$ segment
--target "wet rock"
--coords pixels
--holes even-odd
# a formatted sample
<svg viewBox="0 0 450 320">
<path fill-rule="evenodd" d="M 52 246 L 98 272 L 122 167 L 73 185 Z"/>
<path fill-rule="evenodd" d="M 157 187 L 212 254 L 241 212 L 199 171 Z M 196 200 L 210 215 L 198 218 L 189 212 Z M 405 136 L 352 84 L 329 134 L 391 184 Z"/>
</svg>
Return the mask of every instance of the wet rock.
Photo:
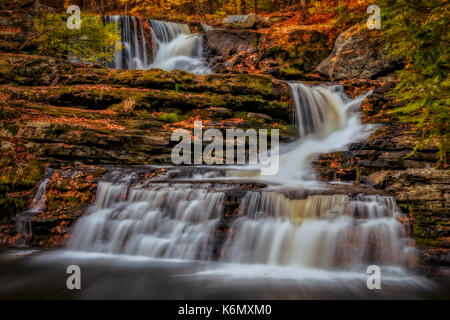
<svg viewBox="0 0 450 320">
<path fill-rule="evenodd" d="M 0 88 L 0 94 L 9 98 L 1 103 L 0 111 L 4 120 L 0 124 L 0 135 L 2 139 L 2 149 L 15 149 L 19 142 L 27 151 L 44 161 L 52 163 L 127 164 L 170 163 L 171 150 L 176 143 L 170 141 L 171 132 L 178 128 L 189 128 L 198 116 L 206 121 L 205 127 L 232 128 L 280 128 L 280 136 L 287 139 L 289 132 L 282 125 L 291 122 L 292 111 L 286 84 L 266 76 L 256 75 L 220 75 L 198 76 L 180 71 L 168 72 L 161 70 L 133 71 L 111 70 L 94 66 L 80 65 L 57 59 L 28 55 L 0 54 L 0 78 L 8 84 Z M 260 114 L 250 119 L 246 118 L 247 113 Z M 52 86 L 56 77 L 59 83 Z"/>
<path fill-rule="evenodd" d="M 420 253 L 420 259 L 424 262 L 431 265 L 443 266 L 444 265 L 450 266 L 450 250 L 446 250 L 433 249 L 429 250 L 422 250 L 418 253 Z"/>
<path fill-rule="evenodd" d="M 247 74 L 237 74 L 199 76 L 183 71 L 175 71 L 169 72 L 158 69 L 142 70 L 115 70 L 107 69 L 97 66 L 91 66 L 71 63 L 63 60 L 40 56 L 9 54 L 0 54 L 0 81 L 7 82 L 13 82 L 21 85 L 48 86 L 58 79 L 57 85 L 74 85 L 78 84 L 105 85 L 111 85 L 125 87 L 153 89 L 163 90 L 161 89 L 175 90 L 175 94 L 182 92 L 221 93 L 225 94 L 250 95 L 260 96 L 269 100 L 281 100 L 289 96 L 288 86 L 283 82 L 275 80 L 268 76 Z"/>
</svg>

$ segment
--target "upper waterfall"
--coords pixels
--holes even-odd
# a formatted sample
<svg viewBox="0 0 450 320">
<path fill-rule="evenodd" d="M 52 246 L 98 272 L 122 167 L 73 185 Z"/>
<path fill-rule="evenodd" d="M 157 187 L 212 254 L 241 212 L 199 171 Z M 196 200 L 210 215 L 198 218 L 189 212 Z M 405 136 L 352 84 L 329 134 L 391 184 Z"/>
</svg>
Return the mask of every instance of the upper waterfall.
<svg viewBox="0 0 450 320">
<path fill-rule="evenodd" d="M 143 28 L 143 23 L 141 19 L 133 16 L 124 16 L 115 15 L 111 16 L 104 16 L 103 18 L 105 23 L 116 23 L 121 31 L 121 38 L 123 49 L 117 52 L 114 61 L 106 64 L 107 67 L 118 69 L 145 69 L 148 63 L 147 54 L 147 46 Z"/>
<path fill-rule="evenodd" d="M 192 34 L 188 25 L 186 24 L 154 20 L 146 20 L 131 16 L 104 16 L 105 23 L 117 23 L 121 31 L 121 36 L 123 49 L 117 53 L 113 62 L 105 64 L 107 67 L 119 69 L 137 69 L 144 70 L 152 68 L 159 68 L 167 71 L 178 70 L 183 70 L 198 74 L 207 74 L 212 73 L 203 57 L 203 37 L 199 34 Z M 151 28 L 152 39 L 146 39 L 143 25 L 146 24 Z M 153 45 L 153 57 L 149 57 L 147 47 Z"/>
<path fill-rule="evenodd" d="M 203 38 L 198 34 L 191 34 L 189 25 L 162 21 L 150 20 L 154 41 L 156 48 L 152 64 L 148 67 L 155 68 L 160 68 L 164 70 L 185 70 L 197 74 L 209 74 L 211 72 L 203 58 Z"/>
</svg>

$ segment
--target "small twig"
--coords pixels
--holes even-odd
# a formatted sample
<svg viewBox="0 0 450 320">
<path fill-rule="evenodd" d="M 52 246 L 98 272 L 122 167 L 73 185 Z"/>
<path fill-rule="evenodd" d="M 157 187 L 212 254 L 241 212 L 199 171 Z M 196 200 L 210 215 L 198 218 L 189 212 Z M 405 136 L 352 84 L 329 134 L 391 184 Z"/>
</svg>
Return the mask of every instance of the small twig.
<svg viewBox="0 0 450 320">
<path fill-rule="evenodd" d="M 19 49 L 20 52 L 26 45 L 27 45 L 32 41 L 40 37 L 49 31 L 50 30 L 45 30 L 39 34 L 32 37 L 27 40 L 23 43 Z"/>
<path fill-rule="evenodd" d="M 58 74 L 55 79 L 54 79 L 50 85 L 50 87 L 54 87 L 59 81 L 60 80 L 60 76 Z"/>
</svg>

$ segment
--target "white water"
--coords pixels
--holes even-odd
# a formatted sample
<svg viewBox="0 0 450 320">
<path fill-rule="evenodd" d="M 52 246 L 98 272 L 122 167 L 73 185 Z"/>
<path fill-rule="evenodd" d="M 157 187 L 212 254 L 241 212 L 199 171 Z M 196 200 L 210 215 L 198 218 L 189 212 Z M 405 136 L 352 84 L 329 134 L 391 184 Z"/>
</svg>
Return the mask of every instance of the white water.
<svg viewBox="0 0 450 320">
<path fill-rule="evenodd" d="M 337 86 L 311 88 L 293 82 L 291 86 L 296 113 L 296 121 L 299 131 L 299 141 L 287 146 L 281 156 L 281 171 L 272 180 L 283 183 L 283 188 L 270 188 L 263 190 L 247 191 L 241 199 L 236 215 L 225 222 L 224 199 L 228 199 L 229 188 L 213 183 L 149 183 L 119 171 L 99 185 L 96 205 L 91 208 L 91 213 L 80 220 L 70 241 L 69 249 L 83 252 L 117 254 L 123 257 L 138 257 L 161 258 L 171 261 L 216 261 L 231 266 L 235 273 L 248 277 L 253 267 L 263 268 L 274 277 L 279 273 L 284 277 L 307 276 L 316 273 L 333 283 L 339 277 L 359 278 L 362 273 L 365 278 L 367 265 L 376 264 L 388 270 L 395 265 L 395 277 L 401 274 L 403 279 L 411 279 L 405 268 L 415 261 L 415 253 L 404 227 L 398 219 L 401 215 L 394 198 L 375 195 L 364 195 L 352 196 L 345 194 L 325 195 L 308 193 L 304 188 L 314 183 L 316 193 L 325 186 L 316 183 L 310 161 L 320 153 L 343 149 L 349 144 L 365 137 L 371 130 L 360 123 L 359 105 L 363 98 L 348 99 Z M 199 277 L 220 272 L 213 270 L 205 271 Z M 303 196 L 287 196 L 292 192 L 303 192 Z M 245 167 L 239 176 L 246 177 Z M 224 222 L 226 226 L 225 231 L 219 228 Z"/>
<path fill-rule="evenodd" d="M 237 219 L 232 226 L 234 235 L 229 237 L 223 256 L 223 260 L 238 263 L 257 263 L 264 264 L 309 267 L 327 269 L 340 266 L 354 267 L 369 263 L 395 265 L 407 265 L 413 257 L 414 251 L 408 244 L 408 240 L 401 224 L 398 220 L 399 212 L 392 197 L 371 197 L 365 196 L 353 199 L 345 195 L 324 196 L 320 195 L 310 196 L 302 200 L 290 200 L 281 194 L 273 192 L 248 192 L 242 202 L 242 216 Z"/>
<path fill-rule="evenodd" d="M 40 213 L 44 211 L 45 207 L 46 199 L 45 194 L 47 186 L 53 174 L 53 169 L 47 168 L 43 178 L 33 198 L 31 203 L 26 211 L 22 212 L 18 215 L 15 218 L 17 232 L 21 235 L 21 239 L 23 240 L 23 244 L 26 244 L 28 240 L 32 237 L 33 233 L 32 228 L 32 220 L 35 215 Z"/>
<path fill-rule="evenodd" d="M 145 70 L 153 68 L 159 68 L 167 71 L 178 70 L 183 70 L 198 74 L 207 74 L 211 73 L 203 56 L 203 40 L 201 34 L 191 34 L 190 30 L 187 24 L 183 24 L 153 20 L 143 20 L 139 18 L 130 16 L 119 16 L 105 16 L 103 20 L 107 23 L 117 23 L 121 31 L 121 38 L 123 49 L 117 53 L 115 59 L 112 63 L 108 63 L 107 67 L 119 69 L 134 69 Z M 145 37 L 143 26 L 144 23 L 148 23 L 152 30 L 153 44 L 153 59 L 151 63 L 147 55 L 147 43 Z"/>
<path fill-rule="evenodd" d="M 131 16 L 121 16 L 115 15 L 113 16 L 105 16 L 104 19 L 105 23 L 115 23 L 118 25 L 121 32 L 121 40 L 123 49 L 117 52 L 114 61 L 105 65 L 108 67 L 118 69 L 145 69 L 148 64 L 146 42 L 143 27 L 143 23 L 140 18 L 138 18 Z"/>
<path fill-rule="evenodd" d="M 259 175 L 259 167 L 243 167 L 236 166 L 226 174 L 228 178 L 250 178 L 297 188 L 321 188 L 325 187 L 317 179 L 312 166 L 312 162 L 318 155 L 330 152 L 344 150 L 351 143 L 359 141 L 368 137 L 373 129 L 372 125 L 362 125 L 360 117 L 360 104 L 369 93 L 354 99 L 348 98 L 344 92 L 342 87 L 338 85 L 309 87 L 300 83 L 289 83 L 294 107 L 294 122 L 298 130 L 299 139 L 294 142 L 280 146 L 280 157 L 279 170 L 277 174 L 269 177 Z"/>
<path fill-rule="evenodd" d="M 413 259 L 414 251 L 401 223 L 397 219 L 400 214 L 393 198 L 381 196 L 360 196 L 352 198 L 346 195 L 311 195 L 303 199 L 292 200 L 277 192 L 269 191 L 249 191 L 241 201 L 238 216 L 231 225 L 231 231 L 227 233 L 218 257 L 223 262 L 329 269 L 338 267 L 351 269 L 368 264 L 407 266 Z M 101 181 L 98 188 L 96 204 L 91 208 L 92 212 L 79 221 L 69 244 L 70 250 L 183 260 L 212 260 L 215 243 L 214 235 L 224 211 L 223 202 L 227 189 L 214 190 L 213 184 L 160 183 L 141 185 L 126 179 L 118 183 Z M 119 171 L 114 178 L 121 177 Z"/>
<path fill-rule="evenodd" d="M 274 180 L 284 184 L 296 184 L 302 181 L 315 183 L 315 176 L 312 167 L 312 160 L 320 154 L 334 151 L 343 150 L 351 143 L 367 138 L 373 127 L 362 125 L 360 117 L 360 103 L 365 99 L 366 95 L 351 100 L 344 94 L 341 86 L 315 87 L 308 87 L 298 83 L 290 83 L 291 90 L 296 108 L 296 121 L 301 139 L 284 149 L 284 153 L 280 155 L 280 171 Z"/>
<path fill-rule="evenodd" d="M 150 24 L 152 28 L 152 32 L 156 48 L 152 64 L 148 67 L 153 68 L 158 68 L 169 71 L 174 70 L 183 70 L 191 72 L 195 74 L 209 74 L 211 71 L 203 58 L 203 40 L 200 34 L 191 34 L 189 27 L 185 24 L 181 24 L 162 21 L 150 20 Z"/>
<path fill-rule="evenodd" d="M 130 188 L 125 184 L 114 185 L 109 182 L 100 182 L 98 189 L 96 206 L 92 209 L 96 212 L 81 220 L 70 241 L 70 247 L 77 250 L 92 251 L 162 258 L 183 259 L 188 260 L 209 259 L 210 255 L 211 237 L 219 221 L 224 196 L 223 192 L 208 192 L 205 186 L 198 186 L 194 189 L 189 185 L 181 184 L 173 186 L 158 184 L 145 188 Z M 128 193 L 128 201 L 124 199 Z"/>
</svg>

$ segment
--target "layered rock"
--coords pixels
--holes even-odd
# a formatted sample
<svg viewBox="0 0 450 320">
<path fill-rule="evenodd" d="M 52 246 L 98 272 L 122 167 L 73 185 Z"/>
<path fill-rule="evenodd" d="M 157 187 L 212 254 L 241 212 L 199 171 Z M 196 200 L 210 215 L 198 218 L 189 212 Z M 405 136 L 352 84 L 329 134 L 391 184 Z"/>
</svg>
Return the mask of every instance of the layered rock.
<svg viewBox="0 0 450 320">
<path fill-rule="evenodd" d="M 60 60 L 36 56 L 0 55 L 0 78 L 6 84 L 0 89 L 6 100 L 2 101 L 2 112 L 10 114 L 10 118 L 0 124 L 0 134 L 5 142 L 4 149 L 16 145 L 17 141 L 33 154 L 46 161 L 66 162 L 139 164 L 144 163 L 158 163 L 170 160 L 170 152 L 175 143 L 170 141 L 171 131 L 180 128 L 192 129 L 193 122 L 197 119 L 203 120 L 205 129 L 210 127 L 229 128 L 281 128 L 282 137 L 287 137 L 288 131 L 287 124 L 291 123 L 291 109 L 287 88 L 284 84 L 263 76 L 241 75 L 225 75 L 195 76 L 186 72 L 166 72 L 161 70 L 133 71 L 112 70 L 73 64 Z"/>
<path fill-rule="evenodd" d="M 92 65 L 83 65 L 46 57 L 16 54 L 0 54 L 0 135 L 1 139 L 0 202 L 0 223 L 7 225 L 0 228 L 1 241 L 14 241 L 17 236 L 12 218 L 27 208 L 28 202 L 35 192 L 45 165 L 54 167 L 71 166 L 65 171 L 57 171 L 48 186 L 48 209 L 45 216 L 33 219 L 34 235 L 34 245 L 51 246 L 64 240 L 71 225 L 84 205 L 89 203 L 95 190 L 87 188 L 86 180 L 94 186 L 103 165 L 115 164 L 126 165 L 157 163 L 171 163 L 170 154 L 177 141 L 171 141 L 171 131 L 180 128 L 192 130 L 194 121 L 201 120 L 205 130 L 212 127 L 224 130 L 235 128 L 279 128 L 282 140 L 292 138 L 289 126 L 292 112 L 287 85 L 266 76 L 250 75 L 222 75 L 196 76 L 182 71 L 166 72 L 161 70 L 133 71 L 112 70 Z M 91 168 L 77 167 L 80 163 L 97 165 Z M 68 180 L 73 180 L 77 186 L 71 189 Z"/>
</svg>

